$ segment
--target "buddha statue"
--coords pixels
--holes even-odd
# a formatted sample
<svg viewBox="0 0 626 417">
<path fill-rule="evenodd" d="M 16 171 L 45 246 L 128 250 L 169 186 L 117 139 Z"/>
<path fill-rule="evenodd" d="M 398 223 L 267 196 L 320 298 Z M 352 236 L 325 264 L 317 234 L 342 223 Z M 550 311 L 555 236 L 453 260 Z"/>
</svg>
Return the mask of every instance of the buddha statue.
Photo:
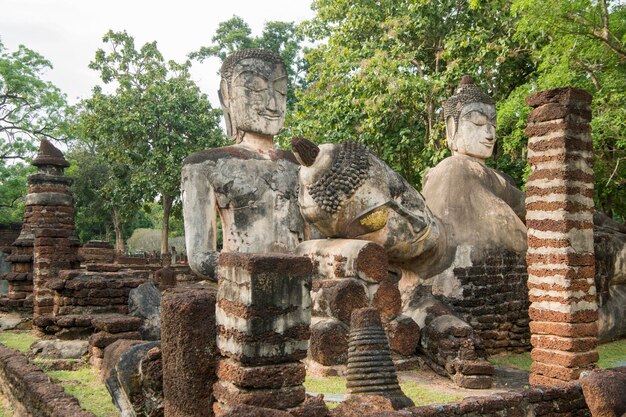
<svg viewBox="0 0 626 417">
<path fill-rule="evenodd" d="M 317 229 L 326 238 L 358 239 L 373 242 L 383 247 L 392 263 L 405 263 L 413 260 L 436 245 L 440 236 L 440 227 L 425 204 L 423 197 L 405 180 L 363 145 L 356 142 L 316 145 L 303 138 L 294 138 L 291 145 L 301 166 L 300 173 L 299 202 L 301 211 L 306 221 Z"/>
<path fill-rule="evenodd" d="M 486 166 L 485 161 L 492 155 L 495 143 L 496 110 L 493 99 L 481 91 L 469 76 L 464 76 L 456 93 L 446 101 L 444 108 L 446 127 L 447 143 L 453 155 L 426 172 L 424 179 L 422 193 L 430 210 L 442 223 L 446 232 L 447 255 L 461 245 L 471 245 L 475 250 L 506 249 L 523 253 L 526 249 L 526 238 L 524 193 L 518 189 L 511 178 L 504 173 Z"/>
<path fill-rule="evenodd" d="M 218 213 L 221 219 L 223 234 L 223 251 L 255 253 L 277 252 L 284 253 L 292 251 L 304 238 L 304 223 L 297 204 L 298 164 L 292 153 L 276 149 L 272 139 L 283 128 L 286 105 L 287 81 L 286 69 L 279 55 L 271 51 L 260 49 L 247 49 L 233 53 L 225 59 L 221 68 L 220 100 L 225 116 L 227 132 L 235 141 L 234 145 L 194 153 L 185 159 L 182 171 L 182 194 L 187 254 L 191 269 L 200 274 L 211 279 L 218 258 L 216 225 Z"/>
</svg>

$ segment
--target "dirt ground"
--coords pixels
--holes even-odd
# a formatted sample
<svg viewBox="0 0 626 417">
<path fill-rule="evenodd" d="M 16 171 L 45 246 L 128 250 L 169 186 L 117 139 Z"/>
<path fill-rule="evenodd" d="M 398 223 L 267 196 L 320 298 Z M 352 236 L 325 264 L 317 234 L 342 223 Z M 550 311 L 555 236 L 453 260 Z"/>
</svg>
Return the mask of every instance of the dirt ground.
<svg viewBox="0 0 626 417">
<path fill-rule="evenodd" d="M 528 385 L 528 372 L 509 368 L 495 366 L 494 385 L 492 389 L 466 389 L 458 387 L 448 378 L 439 375 L 425 366 L 418 370 L 402 371 L 398 372 L 399 381 L 410 381 L 415 382 L 431 390 L 449 394 L 457 394 L 465 396 L 484 396 L 499 392 L 523 388 Z"/>
</svg>

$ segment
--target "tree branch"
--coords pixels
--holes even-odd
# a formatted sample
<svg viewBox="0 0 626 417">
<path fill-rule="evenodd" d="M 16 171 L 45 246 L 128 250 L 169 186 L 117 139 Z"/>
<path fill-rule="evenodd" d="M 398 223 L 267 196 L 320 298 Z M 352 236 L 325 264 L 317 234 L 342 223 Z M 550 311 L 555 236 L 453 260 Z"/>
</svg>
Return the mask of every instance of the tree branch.
<svg viewBox="0 0 626 417">
<path fill-rule="evenodd" d="M 608 187 L 611 182 L 616 175 L 617 175 L 617 171 L 621 161 L 626 160 L 626 157 L 622 157 L 617 159 L 615 167 L 605 186 L 606 187 Z"/>
</svg>

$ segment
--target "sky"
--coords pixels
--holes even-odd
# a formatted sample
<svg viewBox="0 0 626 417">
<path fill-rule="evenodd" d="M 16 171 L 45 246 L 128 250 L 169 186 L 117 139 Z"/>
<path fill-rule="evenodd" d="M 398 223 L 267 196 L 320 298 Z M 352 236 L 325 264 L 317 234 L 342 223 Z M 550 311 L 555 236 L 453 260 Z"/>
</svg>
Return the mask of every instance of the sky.
<svg viewBox="0 0 626 417">
<path fill-rule="evenodd" d="M 157 41 L 157 46 L 166 60 L 184 61 L 188 53 L 209 45 L 219 23 L 229 19 L 234 15 L 240 16 L 250 25 L 253 35 L 260 35 L 266 21 L 293 21 L 298 23 L 314 16 L 310 8 L 311 0 L 151 0 L 0 0 L 0 9 L 3 13 L 0 28 L 0 39 L 9 51 L 15 50 L 20 43 L 41 54 L 51 62 L 54 68 L 46 72 L 43 77 L 50 81 L 66 93 L 70 102 L 74 103 L 89 96 L 94 85 L 101 84 L 96 71 L 90 70 L 88 66 L 98 48 L 103 46 L 102 37 L 110 29 L 117 31 L 125 30 L 134 37 L 137 49 L 146 42 Z M 209 97 L 214 107 L 219 107 L 217 92 L 219 85 L 218 71 L 220 63 L 216 57 L 201 64 L 195 63 L 192 70 L 192 77 Z"/>
</svg>

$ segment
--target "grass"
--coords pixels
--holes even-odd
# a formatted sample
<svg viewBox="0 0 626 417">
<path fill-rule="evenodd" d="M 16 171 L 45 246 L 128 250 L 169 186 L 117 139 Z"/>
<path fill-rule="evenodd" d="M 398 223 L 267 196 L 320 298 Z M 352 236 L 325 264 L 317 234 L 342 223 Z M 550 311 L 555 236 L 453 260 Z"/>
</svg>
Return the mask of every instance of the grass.
<svg viewBox="0 0 626 417">
<path fill-rule="evenodd" d="M 420 406 L 434 404 L 448 403 L 458 401 L 464 398 L 465 395 L 444 393 L 427 388 L 415 382 L 406 381 L 400 383 L 403 392 L 414 402 L 416 406 Z"/>
<path fill-rule="evenodd" d="M 8 401 L 5 400 L 7 399 L 1 398 L 0 401 L 0 417 L 10 417 L 14 416 L 14 410 L 8 405 Z"/>
<path fill-rule="evenodd" d="M 599 345 L 597 349 L 601 358 L 598 363 L 598 367 L 603 368 L 609 368 L 617 366 L 618 363 L 626 361 L 626 339 L 620 340 Z M 514 368 L 529 371 L 531 366 L 531 358 L 529 352 L 518 354 L 510 354 L 493 356 L 489 358 L 489 362 L 495 365 Z"/>
<path fill-rule="evenodd" d="M 525 352 L 523 353 L 513 354 L 509 354 L 493 356 L 489 357 L 489 362 L 493 364 L 493 365 L 524 370 L 529 371 L 531 366 L 531 362 L 530 352 Z"/>
<path fill-rule="evenodd" d="M 432 390 L 414 382 L 407 381 L 400 383 L 402 389 L 405 394 L 414 401 L 416 406 L 440 403 L 445 403 L 457 401 L 465 397 L 462 395 L 447 394 Z M 307 378 L 304 384 L 307 392 L 311 392 L 327 394 L 346 394 L 346 379 L 341 377 L 329 377 L 327 378 Z M 326 400 L 329 408 L 333 408 L 333 403 Z"/>
<path fill-rule="evenodd" d="M 621 340 L 615 341 L 598 346 L 597 350 L 598 350 L 600 357 L 598 364 L 599 368 L 606 368 L 615 367 L 620 362 L 626 362 L 626 338 Z"/>
<path fill-rule="evenodd" d="M 26 354 L 29 350 L 31 345 L 40 339 L 33 335 L 28 331 L 4 331 L 0 333 L 0 343 L 10 348 L 15 349 Z"/>
<path fill-rule="evenodd" d="M 51 378 L 59 383 L 64 388 L 65 392 L 77 398 L 82 408 L 95 414 L 99 417 L 119 417 L 119 412 L 112 402 L 111 397 L 104 385 L 100 382 L 97 373 L 90 367 L 86 365 L 74 371 L 48 371 L 46 372 Z"/>
</svg>

